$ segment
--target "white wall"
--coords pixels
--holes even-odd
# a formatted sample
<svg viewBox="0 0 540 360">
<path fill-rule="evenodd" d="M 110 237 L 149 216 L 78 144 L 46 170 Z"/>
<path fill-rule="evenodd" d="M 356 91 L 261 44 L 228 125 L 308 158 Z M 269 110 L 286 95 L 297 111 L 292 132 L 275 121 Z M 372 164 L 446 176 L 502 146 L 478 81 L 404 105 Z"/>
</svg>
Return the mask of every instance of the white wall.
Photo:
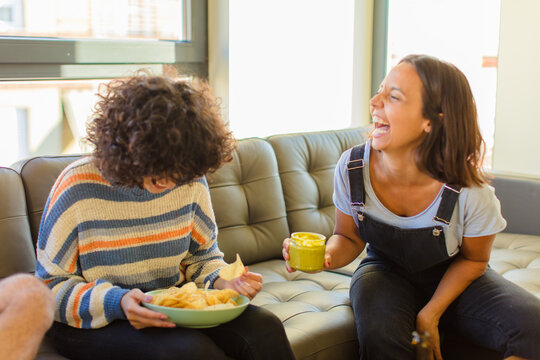
<svg viewBox="0 0 540 360">
<path fill-rule="evenodd" d="M 540 103 L 540 0 L 501 0 L 500 39 L 498 61 L 498 75 L 493 166 L 494 171 L 499 171 L 540 176 L 540 111 L 538 107 Z"/>
</svg>

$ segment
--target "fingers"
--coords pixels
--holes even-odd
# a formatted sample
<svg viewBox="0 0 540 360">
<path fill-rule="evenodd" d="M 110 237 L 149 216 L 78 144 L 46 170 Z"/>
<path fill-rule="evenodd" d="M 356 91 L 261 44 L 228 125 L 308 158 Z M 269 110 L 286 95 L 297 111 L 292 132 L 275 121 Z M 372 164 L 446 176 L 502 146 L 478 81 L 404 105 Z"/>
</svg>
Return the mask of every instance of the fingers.
<svg viewBox="0 0 540 360">
<path fill-rule="evenodd" d="M 234 285 L 239 293 L 243 295 L 248 297 L 249 299 L 253 299 L 258 292 L 262 289 L 262 286 L 260 286 L 260 283 L 253 283 L 253 284 L 246 282 L 238 281 L 239 282 Z"/>
<path fill-rule="evenodd" d="M 285 263 L 285 265 L 287 272 L 291 273 L 296 271 L 296 269 L 292 268 L 290 265 L 288 260 L 286 260 Z"/>
<path fill-rule="evenodd" d="M 290 238 L 285 238 L 283 242 L 282 255 L 284 259 L 284 260 L 288 261 L 289 259 L 289 250 Z"/>
<path fill-rule="evenodd" d="M 151 299 L 138 289 L 131 290 L 122 297 L 121 306 L 127 319 L 131 325 L 138 329 L 151 326 L 160 327 L 175 327 L 175 324 L 167 320 L 168 319 L 167 315 L 142 307 L 141 302 L 146 302 Z"/>
<path fill-rule="evenodd" d="M 434 358 L 437 360 L 442 360 L 442 355 L 440 347 L 439 335 L 434 337 L 433 346 Z M 438 335 L 437 333 L 436 335 Z"/>
<path fill-rule="evenodd" d="M 326 268 L 330 268 L 331 264 L 332 257 L 331 256 L 329 253 L 325 253 L 324 263 L 324 267 Z"/>
<path fill-rule="evenodd" d="M 289 245 L 291 240 L 290 238 L 286 238 L 283 242 L 282 255 L 285 261 L 285 265 L 287 272 L 291 273 L 297 271 L 294 269 L 290 267 L 289 263 L 290 258 L 289 253 Z"/>
<path fill-rule="evenodd" d="M 235 280 L 233 285 L 236 290 L 241 294 L 247 296 L 251 299 L 262 289 L 262 279 L 263 281 L 262 275 L 257 273 L 247 272 L 240 277 Z"/>
<path fill-rule="evenodd" d="M 160 318 L 158 319 L 141 316 L 131 314 L 128 320 L 133 327 L 140 329 L 146 327 L 154 327 L 171 328 L 176 327 L 176 324 L 167 320 L 167 316 L 165 316 L 165 319 Z"/>
<path fill-rule="evenodd" d="M 241 278 L 246 280 L 247 281 L 251 281 L 261 283 L 263 279 L 262 275 L 258 273 L 248 272 L 244 274 L 243 274 Z"/>
</svg>

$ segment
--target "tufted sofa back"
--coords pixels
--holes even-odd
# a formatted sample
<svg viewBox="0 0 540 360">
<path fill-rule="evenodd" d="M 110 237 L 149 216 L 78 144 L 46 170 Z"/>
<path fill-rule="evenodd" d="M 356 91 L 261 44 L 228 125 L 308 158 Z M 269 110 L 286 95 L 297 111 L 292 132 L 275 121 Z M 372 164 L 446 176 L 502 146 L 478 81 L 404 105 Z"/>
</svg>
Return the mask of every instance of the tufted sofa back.
<svg viewBox="0 0 540 360">
<path fill-rule="evenodd" d="M 302 231 L 308 231 L 321 233 L 328 237 L 334 232 L 335 208 L 332 201 L 334 171 L 337 161 L 342 153 L 353 146 L 364 142 L 367 132 L 365 128 L 352 128 L 343 130 L 320 132 L 269 136 L 268 141 L 272 144 L 278 164 L 287 214 L 288 225 L 291 232 Z"/>
<path fill-rule="evenodd" d="M 72 162 L 80 158 L 80 156 L 41 156 L 19 161 L 12 166 L 20 175 L 24 188 L 25 195 L 32 240 L 35 247 L 37 240 L 41 218 L 49 193 L 57 178 L 63 169 Z"/>
<path fill-rule="evenodd" d="M 34 272 L 35 266 L 35 260 L 34 249 L 31 239 L 26 208 L 25 195 L 22 181 L 18 174 L 12 169 L 0 167 L 0 232 L 1 236 L 0 263 L 0 279 L 9 275 L 15 272 Z"/>
<path fill-rule="evenodd" d="M 333 233 L 334 207 L 332 202 L 333 176 L 335 165 L 341 153 L 348 148 L 363 141 L 363 129 L 347 129 L 334 131 L 272 136 L 266 140 L 258 138 L 241 139 L 233 161 L 207 177 L 219 231 L 218 240 L 227 262 L 233 261 L 237 252 L 247 265 L 271 259 L 281 259 L 281 243 L 293 231 L 315 231 L 329 236 Z M 0 208 L 0 231 L 9 242 L 0 253 L 0 278 L 17 271 L 33 272 L 35 265 L 35 250 L 41 217 L 49 192 L 60 173 L 68 164 L 80 158 L 80 155 L 67 156 L 40 156 L 20 161 L 11 166 L 15 169 L 0 168 L 1 181 L 0 196 L 3 202 Z"/>
<path fill-rule="evenodd" d="M 272 147 L 267 141 L 257 138 L 250 138 L 239 141 L 233 161 L 225 165 L 215 173 L 207 176 L 213 205 L 219 232 L 218 237 L 219 247 L 225 254 L 225 260 L 229 262 L 234 261 L 236 252 L 240 255 L 246 265 L 274 258 L 280 258 L 283 239 L 289 234 L 289 229 L 287 224 L 285 207 L 276 159 Z"/>
</svg>

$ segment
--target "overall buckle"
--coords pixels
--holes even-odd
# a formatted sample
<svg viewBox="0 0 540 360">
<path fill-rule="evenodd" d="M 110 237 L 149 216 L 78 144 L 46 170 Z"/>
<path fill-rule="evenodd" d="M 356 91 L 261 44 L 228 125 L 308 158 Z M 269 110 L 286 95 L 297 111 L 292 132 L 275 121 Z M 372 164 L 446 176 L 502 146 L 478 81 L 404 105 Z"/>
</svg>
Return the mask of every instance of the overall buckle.
<svg viewBox="0 0 540 360">
<path fill-rule="evenodd" d="M 364 220 L 364 216 L 365 204 L 362 202 L 352 202 L 351 205 L 352 208 L 355 209 L 359 221 L 363 221 Z"/>
<path fill-rule="evenodd" d="M 358 159 L 356 160 L 350 160 L 347 164 L 347 168 L 348 170 L 352 170 L 356 169 L 363 168 L 365 164 L 364 163 L 364 159 Z M 354 163 L 360 163 L 357 165 L 350 165 Z"/>
</svg>

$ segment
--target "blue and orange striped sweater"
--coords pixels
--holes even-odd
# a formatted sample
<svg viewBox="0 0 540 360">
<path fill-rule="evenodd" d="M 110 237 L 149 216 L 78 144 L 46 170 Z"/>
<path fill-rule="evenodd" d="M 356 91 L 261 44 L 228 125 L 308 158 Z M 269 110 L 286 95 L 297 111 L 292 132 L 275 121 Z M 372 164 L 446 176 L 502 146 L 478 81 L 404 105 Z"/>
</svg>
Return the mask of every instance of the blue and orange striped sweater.
<svg viewBox="0 0 540 360">
<path fill-rule="evenodd" d="M 107 182 L 89 158 L 84 158 L 67 167 L 58 178 L 48 198 L 41 221 L 37 247 L 37 276 L 45 281 L 55 294 L 57 307 L 55 320 L 79 328 L 101 328 L 116 319 L 125 319 L 120 303 L 121 298 L 129 289 L 138 288 L 145 291 L 181 284 L 186 281 L 195 281 L 201 288 L 207 280 L 213 284 L 221 268 L 226 265 L 217 244 L 217 231 L 207 183 L 203 178 L 186 185 L 178 186 L 159 194 L 153 194 L 143 189 L 114 186 Z"/>
</svg>

